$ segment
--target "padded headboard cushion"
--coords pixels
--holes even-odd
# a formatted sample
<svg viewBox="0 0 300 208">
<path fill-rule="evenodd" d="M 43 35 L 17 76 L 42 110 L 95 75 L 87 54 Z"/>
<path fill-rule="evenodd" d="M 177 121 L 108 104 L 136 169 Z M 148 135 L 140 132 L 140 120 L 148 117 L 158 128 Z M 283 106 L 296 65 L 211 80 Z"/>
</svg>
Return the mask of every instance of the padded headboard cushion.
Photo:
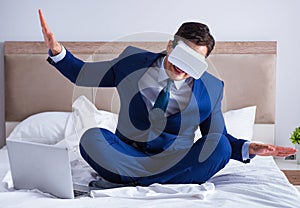
<svg viewBox="0 0 300 208">
<path fill-rule="evenodd" d="M 114 112 L 118 112 L 119 108 L 119 99 L 115 88 L 94 88 L 76 87 L 65 78 L 46 61 L 47 57 L 47 50 L 43 42 L 5 42 L 4 51 L 5 59 L 5 105 L 6 121 L 20 121 L 33 114 L 46 111 L 71 111 L 72 100 L 83 94 L 97 104 L 97 108 Z M 209 72 L 222 79 L 225 83 L 225 95 L 223 101 L 223 110 L 225 111 L 253 105 L 257 105 L 256 123 L 275 123 L 275 90 L 276 56 L 276 42 L 217 42 L 214 50 L 208 59 L 209 63 Z M 117 56 L 127 45 L 132 45 L 156 52 L 162 51 L 166 48 L 167 42 L 65 42 L 62 44 L 78 57 L 86 61 L 94 61 L 109 60 Z"/>
</svg>

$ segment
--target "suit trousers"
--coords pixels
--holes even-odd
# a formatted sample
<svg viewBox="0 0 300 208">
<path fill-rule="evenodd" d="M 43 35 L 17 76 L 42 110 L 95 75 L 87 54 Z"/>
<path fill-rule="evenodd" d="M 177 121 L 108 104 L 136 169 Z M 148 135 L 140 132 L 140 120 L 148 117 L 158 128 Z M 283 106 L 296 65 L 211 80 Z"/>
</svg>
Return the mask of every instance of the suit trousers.
<svg viewBox="0 0 300 208">
<path fill-rule="evenodd" d="M 226 136 L 222 134 L 213 133 L 206 135 L 199 139 L 188 149 L 173 148 L 172 150 L 166 150 L 162 156 L 151 155 L 142 151 L 135 147 L 124 142 L 113 133 L 103 128 L 93 128 L 88 130 L 82 135 L 79 146 L 81 155 L 88 164 L 102 177 L 106 180 L 114 183 L 125 184 L 132 184 L 146 186 L 154 183 L 169 184 L 190 184 L 188 183 L 200 184 L 204 183 L 225 166 L 229 161 L 232 152 L 230 144 Z"/>
</svg>

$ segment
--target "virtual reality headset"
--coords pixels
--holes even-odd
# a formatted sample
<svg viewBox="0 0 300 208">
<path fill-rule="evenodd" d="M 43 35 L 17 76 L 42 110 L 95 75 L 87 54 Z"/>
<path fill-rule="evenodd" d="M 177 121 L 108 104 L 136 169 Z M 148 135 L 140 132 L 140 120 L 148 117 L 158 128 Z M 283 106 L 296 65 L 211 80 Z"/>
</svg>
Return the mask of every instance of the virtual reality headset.
<svg viewBox="0 0 300 208">
<path fill-rule="evenodd" d="M 208 67 L 208 65 L 205 59 L 205 56 L 195 51 L 182 41 L 178 41 L 177 45 L 175 47 L 171 52 L 169 55 L 168 60 L 174 65 L 179 68 L 192 77 L 196 79 L 199 79 L 204 72 L 205 72 Z"/>
</svg>

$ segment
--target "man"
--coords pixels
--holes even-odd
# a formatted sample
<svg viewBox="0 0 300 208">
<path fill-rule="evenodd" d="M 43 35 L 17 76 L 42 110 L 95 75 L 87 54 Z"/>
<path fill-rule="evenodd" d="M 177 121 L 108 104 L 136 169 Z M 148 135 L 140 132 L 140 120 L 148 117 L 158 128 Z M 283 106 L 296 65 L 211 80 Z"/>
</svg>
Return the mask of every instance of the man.
<svg viewBox="0 0 300 208">
<path fill-rule="evenodd" d="M 206 25 L 193 22 L 185 23 L 180 27 L 172 40 L 168 42 L 165 53 L 155 53 L 132 47 L 126 48 L 119 57 L 111 61 L 92 63 L 86 63 L 76 58 L 55 39 L 48 26 L 40 9 L 39 12 L 41 25 L 46 45 L 49 49 L 49 56 L 48 61 L 73 83 L 81 86 L 104 87 L 116 87 L 120 95 L 121 105 L 117 130 L 113 133 L 105 129 L 94 128 L 86 131 L 83 135 L 80 142 L 80 151 L 82 156 L 98 174 L 108 181 L 120 184 L 147 185 L 154 183 L 204 183 L 227 164 L 230 158 L 246 163 L 255 155 L 268 156 L 287 156 L 296 152 L 294 148 L 288 148 L 271 145 L 251 143 L 245 140 L 235 138 L 227 133 L 221 110 L 221 102 L 223 94 L 223 82 L 205 71 L 206 59 L 214 48 L 214 39 Z M 193 143 L 194 131 L 200 126 L 202 137 Z"/>
</svg>

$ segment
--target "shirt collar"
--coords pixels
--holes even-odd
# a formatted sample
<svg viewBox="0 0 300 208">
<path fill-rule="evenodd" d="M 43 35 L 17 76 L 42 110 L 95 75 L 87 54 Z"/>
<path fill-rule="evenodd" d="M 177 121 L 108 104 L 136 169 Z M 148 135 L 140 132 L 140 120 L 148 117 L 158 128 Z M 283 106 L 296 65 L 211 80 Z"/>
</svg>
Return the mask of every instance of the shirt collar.
<svg viewBox="0 0 300 208">
<path fill-rule="evenodd" d="M 160 68 L 158 75 L 158 82 L 162 82 L 168 79 L 169 79 L 169 77 L 166 72 L 164 66 L 164 64 L 163 64 L 166 57 L 163 57 L 160 62 L 159 65 L 159 70 Z M 177 90 L 181 88 L 184 84 L 186 80 L 187 79 L 183 79 L 183 80 L 176 81 L 174 80 L 173 82 L 175 86 L 175 87 Z"/>
</svg>

